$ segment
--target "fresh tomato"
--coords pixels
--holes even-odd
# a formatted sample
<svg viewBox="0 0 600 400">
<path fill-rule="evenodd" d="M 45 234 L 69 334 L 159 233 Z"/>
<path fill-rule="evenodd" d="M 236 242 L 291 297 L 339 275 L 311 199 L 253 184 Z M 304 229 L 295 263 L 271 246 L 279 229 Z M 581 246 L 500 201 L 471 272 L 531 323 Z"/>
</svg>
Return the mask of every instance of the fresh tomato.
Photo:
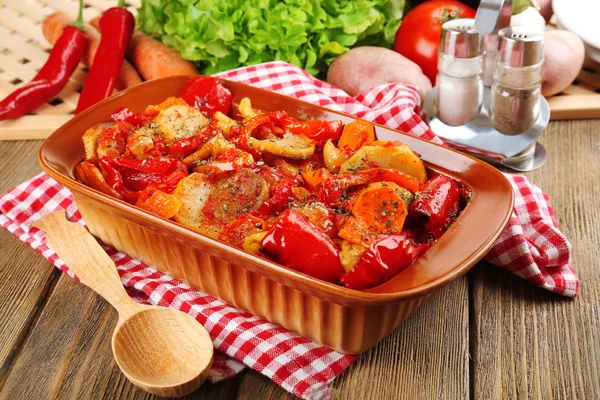
<svg viewBox="0 0 600 400">
<path fill-rule="evenodd" d="M 215 78 L 208 76 L 197 76 L 190 79 L 183 88 L 180 95 L 189 105 L 195 107 L 208 117 L 212 117 L 214 113 L 218 111 L 224 114 L 229 113 L 233 99 L 232 93 Z"/>
<path fill-rule="evenodd" d="M 406 57 L 420 66 L 426 76 L 435 84 L 437 74 L 438 50 L 441 38 L 442 24 L 450 20 L 461 18 L 475 18 L 476 11 L 463 3 L 453 0 L 433 0 L 422 3 L 406 14 L 396 35 L 394 50 Z"/>
</svg>

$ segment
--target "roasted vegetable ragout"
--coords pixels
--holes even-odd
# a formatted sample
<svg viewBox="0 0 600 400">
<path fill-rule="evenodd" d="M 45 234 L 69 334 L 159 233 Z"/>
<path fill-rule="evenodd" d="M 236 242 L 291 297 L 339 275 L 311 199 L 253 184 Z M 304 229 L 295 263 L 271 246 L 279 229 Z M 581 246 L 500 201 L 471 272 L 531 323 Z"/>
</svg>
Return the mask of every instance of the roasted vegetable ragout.
<svg viewBox="0 0 600 400">
<path fill-rule="evenodd" d="M 83 136 L 86 159 L 75 167 L 76 177 L 88 186 L 203 234 L 322 280 L 354 289 L 365 289 L 380 285 L 400 273 L 431 247 L 457 218 L 470 196 L 468 189 L 445 175 L 429 176 L 418 154 L 402 143 L 376 140 L 374 125 L 359 119 L 344 125 L 341 121 L 299 120 L 282 111 L 266 112 L 255 109 L 247 97 L 234 106 L 232 93 L 220 82 L 210 77 L 193 77 L 179 94 L 136 114 L 123 107 L 115 111 L 111 121 L 91 127 Z"/>
</svg>

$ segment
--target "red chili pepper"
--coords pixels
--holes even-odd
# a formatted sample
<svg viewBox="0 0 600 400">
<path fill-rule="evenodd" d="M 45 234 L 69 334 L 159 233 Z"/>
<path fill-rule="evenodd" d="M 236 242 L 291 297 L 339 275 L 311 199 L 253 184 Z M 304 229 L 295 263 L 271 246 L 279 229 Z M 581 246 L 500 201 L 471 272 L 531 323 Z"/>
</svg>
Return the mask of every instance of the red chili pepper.
<svg viewBox="0 0 600 400">
<path fill-rule="evenodd" d="M 456 218 L 460 210 L 460 204 L 459 189 L 457 183 L 453 180 L 443 175 L 439 175 L 426 183 L 424 189 L 416 195 L 415 201 L 410 205 L 409 214 L 414 219 L 417 215 L 417 221 L 421 222 L 426 219 L 424 227 L 436 239 L 440 237 L 452 223 Z"/>
<path fill-rule="evenodd" d="M 138 128 L 144 125 L 146 121 L 138 114 L 135 114 L 125 106 L 123 106 L 112 112 L 111 119 L 116 122 L 121 121 L 125 121 Z"/>
<path fill-rule="evenodd" d="M 396 235 L 386 236 L 373 242 L 363 255 L 356 267 L 340 278 L 345 287 L 358 290 L 367 289 L 382 284 L 398 274 L 413 263 L 419 256 L 429 249 L 430 245 L 425 243 L 419 243 L 415 242 L 412 231 L 406 231 Z"/>
<path fill-rule="evenodd" d="M 183 98 L 189 105 L 198 109 L 209 118 L 213 116 L 215 112 L 219 111 L 224 114 L 228 114 L 233 100 L 233 95 L 229 90 L 223 86 L 221 82 L 210 76 L 198 76 L 190 79 L 184 86 L 179 96 Z"/>
<path fill-rule="evenodd" d="M 330 121 L 313 120 L 301 121 L 291 117 L 288 117 L 283 124 L 284 130 L 293 134 L 301 134 L 313 140 L 317 147 L 322 147 L 327 141 L 329 139 L 336 141 L 340 138 L 343 126 L 342 122 L 338 120 Z"/>
<path fill-rule="evenodd" d="M 124 8 L 124 1 L 120 0 L 119 6 L 110 8 L 104 12 L 100 20 L 101 40 L 92 65 L 88 74 L 76 108 L 76 115 L 100 101 L 112 95 L 128 44 L 132 36 L 135 24 L 134 16 Z"/>
<path fill-rule="evenodd" d="M 36 109 L 57 95 L 64 87 L 79 63 L 87 46 L 87 37 L 82 28 L 81 9 L 80 16 L 75 26 L 71 25 L 65 27 L 61 35 L 56 42 L 46 62 L 30 83 L 13 92 L 0 102 L 0 120 L 16 119 Z"/>
<path fill-rule="evenodd" d="M 339 248 L 327 235 L 311 224 L 306 217 L 287 209 L 277 220 L 262 241 L 263 249 L 278 262 L 292 269 L 332 283 L 338 283 L 344 271 L 339 258 Z"/>
</svg>

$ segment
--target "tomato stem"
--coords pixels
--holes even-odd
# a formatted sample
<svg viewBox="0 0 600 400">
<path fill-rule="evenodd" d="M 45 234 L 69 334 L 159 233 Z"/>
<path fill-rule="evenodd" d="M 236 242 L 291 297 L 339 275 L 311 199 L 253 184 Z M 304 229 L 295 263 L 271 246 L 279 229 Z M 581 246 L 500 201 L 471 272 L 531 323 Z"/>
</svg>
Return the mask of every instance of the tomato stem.
<svg viewBox="0 0 600 400">
<path fill-rule="evenodd" d="M 441 16 L 437 18 L 440 22 L 442 25 L 446 22 L 457 19 L 461 18 L 461 14 L 463 10 L 462 6 L 457 10 L 449 10 L 445 7 L 442 7 L 442 14 Z"/>
</svg>

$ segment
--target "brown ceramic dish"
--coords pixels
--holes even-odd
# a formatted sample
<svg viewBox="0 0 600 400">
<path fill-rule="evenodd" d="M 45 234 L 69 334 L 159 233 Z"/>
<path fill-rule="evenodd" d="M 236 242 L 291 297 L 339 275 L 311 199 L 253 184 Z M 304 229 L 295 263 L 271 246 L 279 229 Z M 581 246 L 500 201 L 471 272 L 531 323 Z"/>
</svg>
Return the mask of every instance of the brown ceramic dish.
<svg viewBox="0 0 600 400">
<path fill-rule="evenodd" d="M 194 232 L 176 223 L 156 216 L 83 185 L 73 178 L 73 167 L 83 159 L 82 134 L 91 126 L 109 120 L 112 112 L 122 104 L 136 112 L 178 93 L 189 77 L 170 77 L 145 83 L 119 93 L 81 113 L 52 134 L 43 145 L 39 154 L 39 162 L 48 174 L 73 192 L 77 205 L 91 232 L 105 242 L 209 294 L 342 352 L 359 353 L 373 346 L 401 323 L 420 306 L 431 293 L 461 276 L 486 254 L 507 224 L 513 207 L 513 193 L 509 183 L 500 172 L 485 163 L 453 150 L 380 126 L 376 127 L 378 138 L 385 140 L 400 140 L 419 153 L 429 169 L 457 178 L 473 190 L 473 198 L 458 219 L 432 248 L 407 269 L 383 285 L 364 291 L 355 291 L 318 280 Z M 249 97 L 255 107 L 265 110 L 283 110 L 296 117 L 304 119 L 341 119 L 346 123 L 354 118 L 302 101 L 235 82 L 226 81 L 225 85 L 234 93 L 236 104 L 242 97 Z"/>
</svg>

